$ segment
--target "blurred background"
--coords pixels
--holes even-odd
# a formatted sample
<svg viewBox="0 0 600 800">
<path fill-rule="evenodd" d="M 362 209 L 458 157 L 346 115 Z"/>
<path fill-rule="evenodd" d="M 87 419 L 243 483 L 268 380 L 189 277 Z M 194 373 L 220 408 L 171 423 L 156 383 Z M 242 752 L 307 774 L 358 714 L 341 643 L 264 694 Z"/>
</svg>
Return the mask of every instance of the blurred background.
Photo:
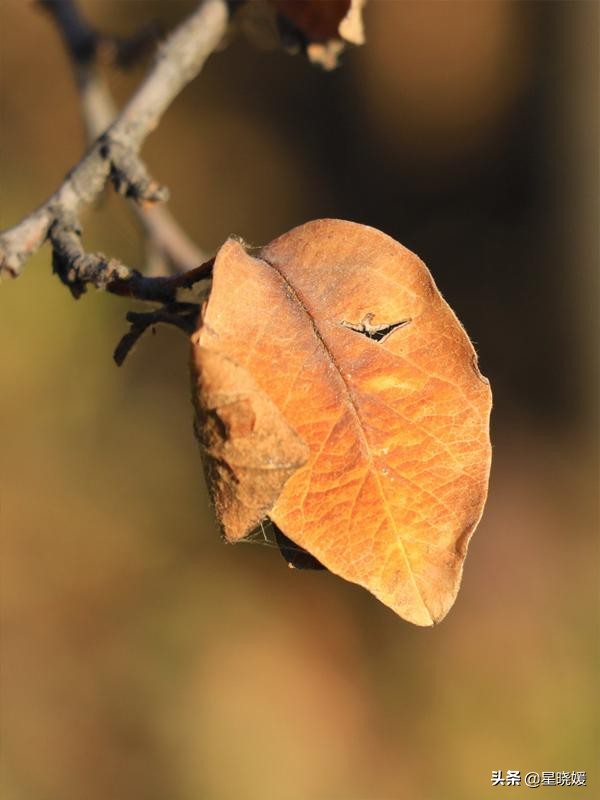
<svg viewBox="0 0 600 800">
<path fill-rule="evenodd" d="M 598 5 L 594 2 L 373 2 L 366 7 L 366 46 L 345 53 L 341 68 L 328 74 L 278 50 L 260 50 L 240 36 L 211 58 L 197 81 L 175 102 L 143 150 L 153 175 L 171 188 L 171 209 L 196 241 L 211 253 L 233 232 L 258 245 L 307 220 L 328 216 L 355 220 L 383 230 L 419 254 L 471 335 L 494 391 L 493 440 L 495 451 L 489 502 L 470 549 L 458 602 L 441 626 L 426 630 L 406 624 L 363 590 L 327 574 L 290 571 L 274 548 L 222 545 L 208 503 L 191 422 L 185 337 L 166 329 L 144 338 L 120 370 L 110 359 L 129 306 L 121 299 L 92 292 L 76 302 L 51 273 L 47 246 L 31 261 L 21 279 L 0 286 L 0 444 L 2 796 L 8 800 L 280 800 L 477 800 L 498 794 L 527 795 L 526 787 L 491 788 L 491 770 L 587 771 L 589 789 L 541 787 L 537 797 L 598 796 L 598 606 L 597 423 Z M 86 146 L 70 65 L 49 15 L 20 0 L 1 0 L 1 227 L 12 225 L 53 191 Z M 140 267 L 145 249 L 123 200 L 108 191 L 85 218 L 85 244 Z M 191 2 L 82 1 L 90 21 L 104 31 L 126 35 L 157 19 L 167 31 L 195 6 Z M 116 99 L 123 103 L 145 73 L 143 65 L 127 73 L 105 70 Z"/>
</svg>

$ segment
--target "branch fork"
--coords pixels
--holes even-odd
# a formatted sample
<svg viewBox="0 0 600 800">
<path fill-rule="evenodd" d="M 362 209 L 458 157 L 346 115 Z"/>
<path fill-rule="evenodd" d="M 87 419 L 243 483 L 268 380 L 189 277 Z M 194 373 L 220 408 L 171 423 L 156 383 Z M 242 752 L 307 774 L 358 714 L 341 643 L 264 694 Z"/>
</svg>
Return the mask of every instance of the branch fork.
<svg viewBox="0 0 600 800">
<path fill-rule="evenodd" d="M 145 165 L 134 150 L 127 143 L 115 140 L 108 131 L 98 141 L 100 156 L 109 163 L 109 172 L 108 177 L 118 194 L 132 199 L 139 204 L 162 202 L 167 201 L 169 194 L 168 189 L 151 178 Z"/>
<path fill-rule="evenodd" d="M 120 194 L 132 199 L 144 209 L 167 198 L 167 190 L 152 179 L 138 154 L 146 138 L 157 125 L 166 109 L 183 88 L 198 74 L 207 58 L 217 47 L 225 32 L 228 20 L 227 0 L 205 0 L 171 35 L 159 50 L 153 67 L 130 101 L 46 202 L 12 228 L 0 234 L 0 277 L 16 278 L 20 275 L 27 260 L 49 238 L 53 248 L 53 269 L 76 297 L 81 296 L 87 285 L 121 294 L 148 299 L 148 295 L 163 303 L 164 286 L 150 288 L 148 281 L 160 279 L 145 278 L 139 273 L 102 254 L 86 254 L 81 243 L 80 211 L 98 197 L 109 179 Z M 175 245 L 173 249 L 188 259 L 194 248 L 185 240 L 177 241 L 177 227 L 171 217 L 148 218 L 147 230 L 156 236 L 159 226 Z M 68 37 L 67 20 L 57 9 L 67 6 L 68 0 L 60 4 L 46 3 Z"/>
</svg>

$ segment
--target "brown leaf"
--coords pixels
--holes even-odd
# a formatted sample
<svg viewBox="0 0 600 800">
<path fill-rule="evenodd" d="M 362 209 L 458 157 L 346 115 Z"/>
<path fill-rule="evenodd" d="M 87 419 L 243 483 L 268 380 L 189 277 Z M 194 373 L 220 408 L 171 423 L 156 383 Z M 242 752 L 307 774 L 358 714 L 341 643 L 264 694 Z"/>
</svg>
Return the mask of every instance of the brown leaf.
<svg viewBox="0 0 600 800">
<path fill-rule="evenodd" d="M 213 503 L 228 540 L 236 541 L 247 535 L 267 514 L 280 494 L 287 479 L 309 459 L 308 448 L 286 421 L 272 401 L 257 385 L 249 373 L 221 353 L 196 345 L 192 348 L 192 373 L 196 415 L 195 430 L 201 445 Z"/>
<path fill-rule="evenodd" d="M 204 376 L 206 353 L 221 359 L 217 372 L 233 370 L 231 375 L 201 380 L 200 394 L 211 391 L 219 397 L 221 379 L 228 385 L 224 397 L 249 397 L 254 408 L 265 403 L 260 434 L 251 433 L 256 463 L 267 464 L 268 407 L 272 409 L 279 428 L 276 461 L 288 464 L 278 498 L 274 486 L 262 493 L 260 476 L 247 469 L 232 482 L 223 471 L 212 478 L 218 513 L 229 538 L 239 538 L 247 521 L 272 498 L 274 505 L 266 513 L 285 535 L 335 573 L 368 589 L 405 619 L 426 626 L 442 619 L 453 603 L 459 587 L 468 541 L 480 518 L 486 496 L 491 454 L 488 430 L 491 396 L 488 382 L 478 372 L 474 349 L 457 319 L 439 293 L 425 265 L 407 249 L 374 228 L 338 220 L 318 220 L 290 231 L 252 256 L 235 240 L 226 241 L 216 257 L 212 291 L 199 329 L 192 338 L 196 367 Z M 291 428 L 311 450 L 307 463 L 294 471 L 294 459 L 286 455 Z M 231 534 L 228 504 L 248 506 L 255 490 L 260 496 L 252 514 L 235 514 Z M 236 390 L 238 370 L 253 389 Z M 200 433 L 216 454 L 216 434 Z M 220 407 L 225 401 L 200 400 L 200 408 Z M 227 462 L 225 443 L 212 461 Z M 250 448 L 243 457 L 249 465 Z"/>
<path fill-rule="evenodd" d="M 311 61 L 328 70 L 337 66 L 339 56 L 347 44 L 361 45 L 365 41 L 362 13 L 366 0 L 284 0 L 254 0 L 241 6 L 237 14 L 236 22 L 256 44 L 266 47 L 282 44 L 290 52 L 305 52 Z"/>
<path fill-rule="evenodd" d="M 351 7 L 351 0 L 330 0 L 324 3 L 319 0 L 270 0 L 280 14 L 293 23 L 298 30 L 302 31 L 310 41 L 325 41 L 339 36 L 339 25 L 349 12 Z"/>
</svg>

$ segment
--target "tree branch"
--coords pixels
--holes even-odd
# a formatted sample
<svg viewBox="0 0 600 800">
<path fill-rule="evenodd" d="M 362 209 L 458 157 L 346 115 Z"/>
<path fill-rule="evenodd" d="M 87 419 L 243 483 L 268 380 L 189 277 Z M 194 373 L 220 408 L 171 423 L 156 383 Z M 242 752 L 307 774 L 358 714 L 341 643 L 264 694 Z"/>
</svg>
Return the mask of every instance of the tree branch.
<svg viewBox="0 0 600 800">
<path fill-rule="evenodd" d="M 117 190 L 142 204 L 153 203 L 165 197 L 165 191 L 152 180 L 138 154 L 145 139 L 157 125 L 162 115 L 176 96 L 199 72 L 207 58 L 217 46 L 225 31 L 228 15 L 227 0 L 205 0 L 198 9 L 174 31 L 159 51 L 154 65 L 146 79 L 120 114 L 66 177 L 63 183 L 45 203 L 15 226 L 0 235 L 0 276 L 18 277 L 25 262 L 50 236 L 56 253 L 59 248 L 57 271 L 78 297 L 87 283 L 110 290 L 113 279 L 122 282 L 140 274 L 106 259 L 103 269 L 97 262 L 94 270 L 82 258 L 83 248 L 74 248 L 74 241 L 79 240 L 81 229 L 78 219 L 80 210 L 96 198 L 110 178 Z M 70 247 L 59 250 L 66 230 L 69 236 Z M 132 297 L 137 281 L 133 280 L 128 295 Z M 107 270 L 111 277 L 107 280 L 103 270 Z"/>
<path fill-rule="evenodd" d="M 38 0 L 39 4 L 50 13 L 64 41 L 72 63 L 76 83 L 80 94 L 81 108 L 87 139 L 91 143 L 107 129 L 116 117 L 117 111 L 109 90 L 98 69 L 98 55 L 104 46 L 114 52 L 114 60 L 120 65 L 130 65 L 134 56 L 138 56 L 144 52 L 149 41 L 155 41 L 157 37 L 157 25 L 148 25 L 128 39 L 103 35 L 96 31 L 81 14 L 75 0 Z M 205 261 L 207 256 L 182 229 L 166 206 L 161 204 L 141 206 L 134 202 L 130 206 L 141 228 L 147 243 L 147 270 L 153 274 L 185 271 Z"/>
<path fill-rule="evenodd" d="M 130 312 L 125 316 L 130 324 L 130 329 L 121 339 L 114 350 L 113 357 L 117 365 L 121 366 L 133 347 L 148 328 L 153 328 L 160 323 L 175 326 L 184 332 L 187 336 L 191 336 L 196 329 L 199 308 L 196 304 L 174 303 L 150 312 Z"/>
<path fill-rule="evenodd" d="M 136 270 L 128 268 L 116 259 L 111 259 L 101 253 L 86 253 L 81 244 L 81 231 L 76 216 L 67 212 L 59 211 L 48 233 L 53 249 L 53 270 L 70 289 L 75 299 L 85 292 L 87 284 L 92 284 L 95 288 L 108 291 L 118 295 L 153 302 L 168 304 L 178 301 L 178 291 L 183 290 L 190 290 L 199 282 L 210 277 L 214 258 L 186 272 L 171 276 L 146 277 Z"/>
</svg>

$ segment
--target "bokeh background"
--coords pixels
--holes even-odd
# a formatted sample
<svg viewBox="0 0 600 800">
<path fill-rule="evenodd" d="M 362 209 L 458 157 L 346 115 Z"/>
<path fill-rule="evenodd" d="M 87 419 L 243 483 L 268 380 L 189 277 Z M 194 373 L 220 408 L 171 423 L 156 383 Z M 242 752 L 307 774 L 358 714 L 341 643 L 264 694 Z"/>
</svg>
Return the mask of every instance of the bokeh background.
<svg viewBox="0 0 600 800">
<path fill-rule="evenodd" d="M 346 54 L 342 68 L 328 74 L 278 50 L 261 50 L 240 37 L 210 59 L 198 80 L 177 100 L 143 150 L 153 174 L 171 188 L 173 211 L 199 244 L 211 252 L 232 232 L 257 245 L 310 218 L 342 217 L 377 226 L 420 254 L 474 340 L 495 394 L 493 437 L 495 453 L 488 508 L 472 543 L 459 599 L 447 619 L 433 630 L 410 627 L 361 589 L 327 574 L 290 571 L 274 548 L 222 544 L 209 508 L 191 423 L 185 339 L 169 329 L 144 338 L 121 370 L 110 359 L 124 328 L 125 301 L 93 292 L 76 302 L 51 274 L 47 246 L 30 262 L 22 278 L 0 286 L 0 514 L 2 582 L 1 793 L 8 800 L 404 800 L 467 800 L 529 793 L 527 788 L 491 788 L 491 770 L 587 771 L 589 788 L 540 788 L 537 797 L 598 797 L 598 610 L 597 421 L 598 5 L 593 2 L 376 2 L 366 8 L 367 45 Z M 1 228 L 14 223 L 54 189 L 85 146 L 70 66 L 50 18 L 23 0 L 1 0 Z M 123 200 L 108 192 L 86 217 L 85 244 L 141 266 L 144 246 Z M 168 30 L 194 6 L 187 2 L 82 2 L 93 24 L 123 36 L 156 19 Z M 127 74 L 105 69 L 115 97 L 123 103 L 144 74 L 140 66 Z"/>
</svg>

